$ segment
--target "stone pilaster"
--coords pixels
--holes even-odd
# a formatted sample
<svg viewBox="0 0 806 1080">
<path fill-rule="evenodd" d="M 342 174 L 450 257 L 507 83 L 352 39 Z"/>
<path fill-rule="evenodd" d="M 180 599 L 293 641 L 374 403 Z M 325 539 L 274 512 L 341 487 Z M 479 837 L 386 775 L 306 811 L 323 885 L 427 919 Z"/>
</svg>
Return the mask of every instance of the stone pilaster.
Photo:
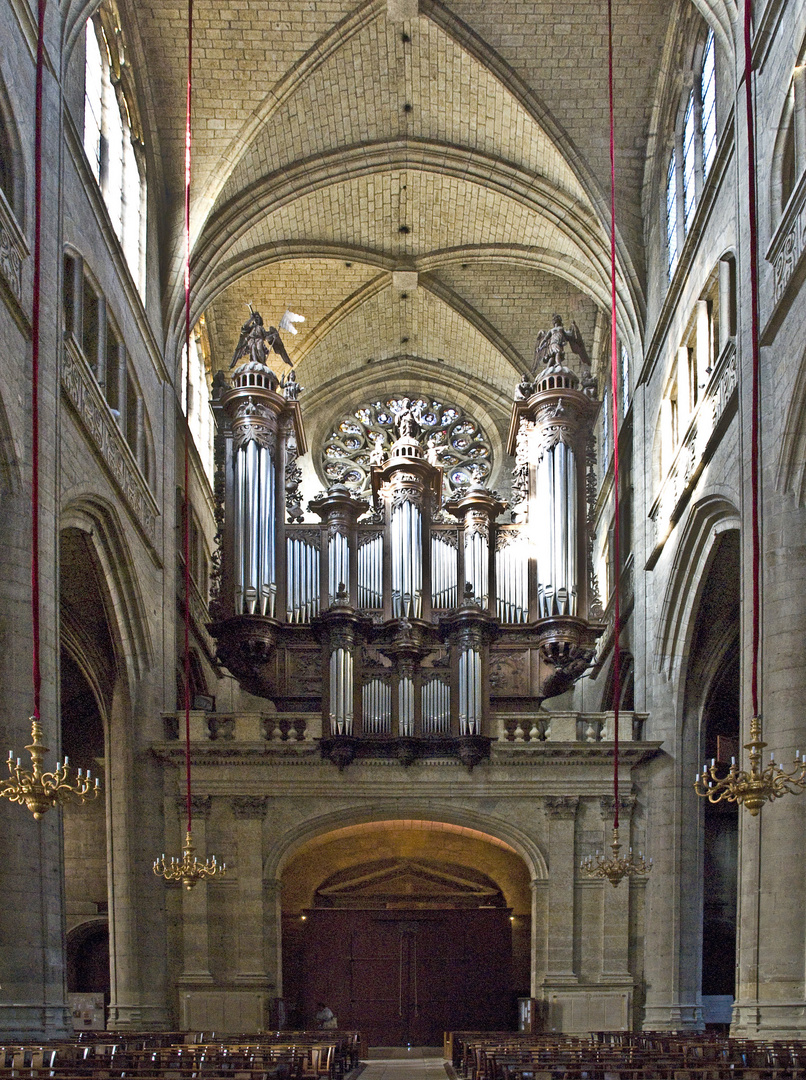
<svg viewBox="0 0 806 1080">
<path fill-rule="evenodd" d="M 608 881 L 603 881 L 602 936 L 601 953 L 602 965 L 601 978 L 610 983 L 623 980 L 632 984 L 629 968 L 630 879 L 624 879 L 616 889 Z M 622 853 L 629 847 L 630 819 L 635 802 L 634 798 L 619 798 L 620 830 L 623 845 Z M 615 802 L 614 796 L 605 796 L 600 798 L 601 816 L 605 826 L 605 854 L 610 851 L 606 844 L 610 841 Z"/>
<path fill-rule="evenodd" d="M 261 796 L 240 796 L 233 799 L 232 805 L 236 824 L 238 893 L 237 966 L 236 980 L 242 982 L 265 981 L 266 963 L 264 932 L 266 921 L 263 891 L 263 825 L 266 809 L 266 798 Z"/>
<path fill-rule="evenodd" d="M 547 939 L 547 959 L 544 986 L 575 984 L 578 980 L 573 968 L 574 921 L 575 846 L 574 840 L 575 820 L 579 799 L 570 796 L 549 796 L 544 800 L 549 827 L 549 873 Z"/>
<path fill-rule="evenodd" d="M 182 888 L 183 961 L 181 983 L 204 983 L 213 982 L 209 968 L 208 883 L 202 879 L 190 890 Z M 192 801 L 193 815 L 193 837 L 198 859 L 206 859 L 206 828 L 210 810 L 211 800 L 209 796 L 195 796 Z M 180 814 L 184 814 L 185 805 L 183 800 L 177 804 Z"/>
</svg>

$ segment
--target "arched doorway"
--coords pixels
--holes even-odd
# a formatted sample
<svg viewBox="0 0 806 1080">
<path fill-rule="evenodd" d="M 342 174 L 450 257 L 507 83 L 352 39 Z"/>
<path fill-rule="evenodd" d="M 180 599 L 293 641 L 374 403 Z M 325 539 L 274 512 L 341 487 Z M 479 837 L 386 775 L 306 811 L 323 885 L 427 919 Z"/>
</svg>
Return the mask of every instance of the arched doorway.
<svg viewBox="0 0 806 1080">
<path fill-rule="evenodd" d="M 340 828 L 308 842 L 286 863 L 282 877 L 284 994 L 290 1026 L 312 1024 L 320 1001 L 329 1005 L 341 1025 L 365 1030 L 371 1046 L 440 1045 L 444 1029 L 507 1029 L 514 1025 L 516 996 L 528 996 L 531 894 L 528 869 L 510 845 L 476 830 L 431 821 L 381 821 Z"/>
<path fill-rule="evenodd" d="M 740 759 L 739 691 L 740 687 L 739 606 L 740 559 L 738 529 L 730 529 L 716 537 L 695 613 L 687 668 L 684 777 L 698 771 L 705 761 L 717 760 L 722 774 L 727 771 L 733 758 Z M 687 786 L 683 786 L 688 824 L 683 854 L 686 873 L 683 883 L 690 897 L 697 897 L 699 902 L 691 907 L 691 962 L 699 976 L 693 988 L 699 994 L 705 1027 L 728 1029 L 735 990 L 738 833 L 738 811 L 735 804 L 709 802 L 697 798 Z"/>
</svg>

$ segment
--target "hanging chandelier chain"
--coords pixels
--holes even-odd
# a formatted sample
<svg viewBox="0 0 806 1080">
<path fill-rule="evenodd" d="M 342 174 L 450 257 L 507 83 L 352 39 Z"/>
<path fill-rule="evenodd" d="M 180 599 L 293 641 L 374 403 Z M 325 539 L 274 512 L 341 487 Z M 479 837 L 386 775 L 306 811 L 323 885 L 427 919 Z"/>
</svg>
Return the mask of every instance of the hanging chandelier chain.
<svg viewBox="0 0 806 1080">
<path fill-rule="evenodd" d="M 614 560 L 613 591 L 614 606 L 613 643 L 614 751 L 613 775 L 614 807 L 612 853 L 608 859 L 597 852 L 596 857 L 589 856 L 581 861 L 580 871 L 591 877 L 607 879 L 615 888 L 624 877 L 645 876 L 651 871 L 652 861 L 647 863 L 641 854 L 635 860 L 630 846 L 627 856 L 620 856 L 619 825 L 619 717 L 621 690 L 621 665 L 620 644 L 621 622 L 620 598 L 621 582 L 621 553 L 619 485 L 618 365 L 617 356 L 616 225 L 616 192 L 612 0 L 607 1 L 609 135 L 611 192 L 610 201 L 611 334 L 610 339 L 610 399 L 613 439 L 613 481 L 614 503 L 613 552 Z"/>
<path fill-rule="evenodd" d="M 153 872 L 169 883 L 181 882 L 186 889 L 192 889 L 198 881 L 223 875 L 226 871 L 226 863 L 218 864 L 215 855 L 203 862 L 197 858 L 192 838 L 192 801 L 190 719 L 191 697 L 190 629 L 191 564 L 190 557 L 191 510 L 190 491 L 190 443 L 191 435 L 189 421 L 191 383 L 190 342 L 191 338 L 190 243 L 191 139 L 193 8 L 193 0 L 188 0 L 185 159 L 184 225 L 185 235 L 184 293 L 185 383 L 184 472 L 184 499 L 182 529 L 182 541 L 184 560 L 184 629 L 183 644 L 185 732 L 185 770 L 187 831 L 181 859 L 173 855 L 168 861 L 164 853 L 153 863 Z"/>
</svg>

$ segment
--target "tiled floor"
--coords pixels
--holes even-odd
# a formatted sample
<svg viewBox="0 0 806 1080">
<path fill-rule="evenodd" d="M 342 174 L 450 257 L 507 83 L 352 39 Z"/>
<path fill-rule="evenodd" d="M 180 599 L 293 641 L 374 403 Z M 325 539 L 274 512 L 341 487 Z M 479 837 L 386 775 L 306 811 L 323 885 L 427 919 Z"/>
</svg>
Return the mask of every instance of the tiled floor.
<svg viewBox="0 0 806 1080">
<path fill-rule="evenodd" d="M 360 1080 L 447 1080 L 447 1076 L 441 1050 L 434 1048 L 413 1048 L 409 1050 L 402 1048 L 376 1048 L 370 1052 L 368 1061 L 360 1076 Z"/>
</svg>

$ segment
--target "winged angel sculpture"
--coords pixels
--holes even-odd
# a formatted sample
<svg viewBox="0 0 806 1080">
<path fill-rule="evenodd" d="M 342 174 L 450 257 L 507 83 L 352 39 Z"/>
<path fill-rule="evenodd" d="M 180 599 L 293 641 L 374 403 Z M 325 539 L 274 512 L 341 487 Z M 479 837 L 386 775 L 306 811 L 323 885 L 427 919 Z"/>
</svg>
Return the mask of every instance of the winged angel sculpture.
<svg viewBox="0 0 806 1080">
<path fill-rule="evenodd" d="M 238 343 L 230 367 L 235 367 L 240 361 L 247 359 L 265 366 L 271 349 L 289 366 L 294 366 L 284 346 L 278 329 L 273 326 L 266 328 L 262 317 L 249 303 L 250 317 L 242 326 Z M 287 309 L 280 321 L 280 329 L 296 334 L 294 323 L 304 321 L 304 317 Z"/>
<path fill-rule="evenodd" d="M 565 347 L 568 346 L 586 368 L 590 370 L 591 363 L 576 322 L 572 321 L 566 330 L 560 315 L 554 313 L 552 327 L 538 334 L 535 350 L 533 371 L 536 375 L 540 363 L 546 367 L 565 366 Z"/>
</svg>

